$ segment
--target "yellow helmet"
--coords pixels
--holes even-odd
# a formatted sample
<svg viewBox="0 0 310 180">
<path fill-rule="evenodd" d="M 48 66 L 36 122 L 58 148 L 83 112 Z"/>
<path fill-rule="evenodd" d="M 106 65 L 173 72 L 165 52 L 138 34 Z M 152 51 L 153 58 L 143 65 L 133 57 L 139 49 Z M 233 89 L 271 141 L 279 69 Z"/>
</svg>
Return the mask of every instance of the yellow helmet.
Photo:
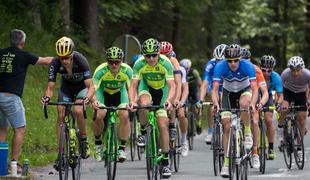
<svg viewBox="0 0 310 180">
<path fill-rule="evenodd" d="M 58 40 L 57 39 L 56 46 L 56 52 L 59 57 L 67 57 L 71 55 L 72 55 L 74 47 L 74 43 L 73 43 L 72 39 L 65 36 L 63 37 Z"/>
</svg>

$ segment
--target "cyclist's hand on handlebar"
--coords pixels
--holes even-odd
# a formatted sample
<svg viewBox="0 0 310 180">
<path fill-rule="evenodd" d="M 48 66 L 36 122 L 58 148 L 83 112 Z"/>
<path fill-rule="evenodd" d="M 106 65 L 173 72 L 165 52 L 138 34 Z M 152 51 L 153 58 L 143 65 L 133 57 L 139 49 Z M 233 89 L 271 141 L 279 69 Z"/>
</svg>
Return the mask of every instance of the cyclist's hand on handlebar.
<svg viewBox="0 0 310 180">
<path fill-rule="evenodd" d="M 201 109 L 202 108 L 202 104 L 203 102 L 204 101 L 200 100 L 195 103 L 195 107 Z"/>
<path fill-rule="evenodd" d="M 219 111 L 219 104 L 217 103 L 213 103 L 212 109 L 214 113 L 218 113 Z"/>
<path fill-rule="evenodd" d="M 276 103 L 276 111 L 279 112 L 281 111 L 282 107 L 282 105 L 278 103 Z"/>
<path fill-rule="evenodd" d="M 129 103 L 126 105 L 128 110 L 132 111 L 132 112 L 137 110 L 133 108 L 137 106 L 137 103 L 133 102 L 131 103 Z"/>
<path fill-rule="evenodd" d="M 90 98 L 86 96 L 83 98 L 83 102 L 86 106 L 90 101 Z"/>
<path fill-rule="evenodd" d="M 170 110 L 172 109 L 172 105 L 170 101 L 167 100 L 164 104 L 165 109 Z"/>
<path fill-rule="evenodd" d="M 100 105 L 100 102 L 96 100 L 96 102 L 95 100 L 92 104 L 93 109 L 98 110 Z"/>
<path fill-rule="evenodd" d="M 255 106 L 255 104 L 250 104 L 249 107 L 249 111 L 252 113 L 254 113 L 256 109 Z"/>
<path fill-rule="evenodd" d="M 264 106 L 261 102 L 258 104 L 256 104 L 256 110 L 258 110 L 258 111 L 262 109 Z"/>
<path fill-rule="evenodd" d="M 48 104 L 49 100 L 50 102 L 50 97 L 48 96 L 43 96 L 41 99 L 41 103 L 44 105 Z"/>
<path fill-rule="evenodd" d="M 174 107 L 177 109 L 181 108 L 184 104 L 182 101 L 177 101 L 174 103 Z"/>
</svg>

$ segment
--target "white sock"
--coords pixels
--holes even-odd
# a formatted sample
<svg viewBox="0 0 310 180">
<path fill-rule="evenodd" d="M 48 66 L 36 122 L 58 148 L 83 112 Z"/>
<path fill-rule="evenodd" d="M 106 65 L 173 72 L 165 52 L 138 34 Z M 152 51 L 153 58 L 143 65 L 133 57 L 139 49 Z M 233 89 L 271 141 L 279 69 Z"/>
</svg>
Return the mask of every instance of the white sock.
<svg viewBox="0 0 310 180">
<path fill-rule="evenodd" d="M 181 136 L 181 144 L 185 144 L 187 141 L 187 133 L 182 133 Z"/>
</svg>

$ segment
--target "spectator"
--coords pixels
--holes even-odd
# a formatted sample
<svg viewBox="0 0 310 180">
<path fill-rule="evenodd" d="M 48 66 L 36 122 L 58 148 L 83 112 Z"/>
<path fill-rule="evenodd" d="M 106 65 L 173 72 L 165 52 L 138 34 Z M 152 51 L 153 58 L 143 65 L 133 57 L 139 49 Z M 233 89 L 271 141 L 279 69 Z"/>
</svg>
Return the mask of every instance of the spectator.
<svg viewBox="0 0 310 180">
<path fill-rule="evenodd" d="M 22 50 L 25 46 L 26 34 L 21 30 L 17 29 L 13 29 L 10 34 L 10 47 L 4 49 L 0 49 L 0 141 L 6 141 L 6 137 L 8 129 L 9 122 L 14 130 L 12 142 L 11 157 L 11 161 L 17 161 L 19 157 L 20 152 L 24 136 L 26 124 L 25 111 L 21 99 L 25 82 L 25 77 L 27 72 L 27 68 L 29 64 L 35 65 L 36 64 L 48 64 L 52 61 L 52 57 L 39 57 Z M 18 168 L 18 172 L 21 170 Z"/>
</svg>

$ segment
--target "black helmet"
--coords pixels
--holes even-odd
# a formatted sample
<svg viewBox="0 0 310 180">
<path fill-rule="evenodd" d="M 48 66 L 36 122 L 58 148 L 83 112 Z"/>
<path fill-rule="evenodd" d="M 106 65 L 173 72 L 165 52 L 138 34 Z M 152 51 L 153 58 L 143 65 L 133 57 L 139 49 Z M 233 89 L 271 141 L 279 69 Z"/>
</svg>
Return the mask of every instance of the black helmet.
<svg viewBox="0 0 310 180">
<path fill-rule="evenodd" d="M 274 57 L 270 55 L 265 55 L 261 57 L 260 62 L 261 67 L 266 68 L 274 68 L 276 64 L 276 61 Z"/>
</svg>

